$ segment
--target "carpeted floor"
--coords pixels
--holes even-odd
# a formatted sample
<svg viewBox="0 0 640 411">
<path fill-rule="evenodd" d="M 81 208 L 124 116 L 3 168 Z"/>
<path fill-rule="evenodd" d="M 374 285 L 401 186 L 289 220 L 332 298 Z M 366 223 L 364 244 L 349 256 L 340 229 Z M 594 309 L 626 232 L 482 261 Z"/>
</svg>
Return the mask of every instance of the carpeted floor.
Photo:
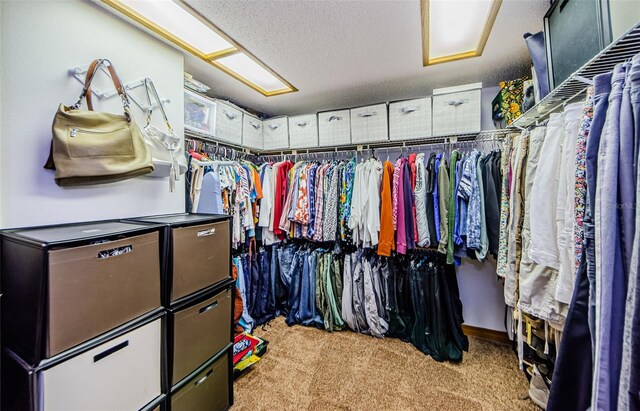
<svg viewBox="0 0 640 411">
<path fill-rule="evenodd" d="M 501 344 L 471 338 L 469 351 L 461 364 L 439 363 L 426 356 L 409 344 L 396 339 L 378 339 L 348 331 L 333 333 L 302 326 L 287 327 L 283 318 L 277 318 L 265 330 L 259 329 L 254 334 L 270 341 L 265 358 L 235 382 L 235 410 L 393 410 L 421 409 L 466 411 L 471 410 L 540 410 L 529 400 L 520 399 L 528 391 L 527 380 L 517 367 L 517 359 L 509 347 Z"/>
</svg>

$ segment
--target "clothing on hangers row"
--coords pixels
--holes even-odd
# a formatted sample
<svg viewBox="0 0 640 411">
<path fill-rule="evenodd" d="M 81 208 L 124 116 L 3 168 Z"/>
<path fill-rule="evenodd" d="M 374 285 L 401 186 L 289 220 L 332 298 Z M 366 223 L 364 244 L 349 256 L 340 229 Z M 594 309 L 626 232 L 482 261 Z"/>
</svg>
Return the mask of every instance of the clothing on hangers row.
<svg viewBox="0 0 640 411">
<path fill-rule="evenodd" d="M 348 329 L 377 337 L 394 337 L 410 342 L 421 351 L 439 361 L 461 362 L 463 351 L 468 351 L 468 341 L 462 330 L 462 306 L 459 296 L 455 268 L 446 262 L 443 255 L 433 251 L 415 253 L 411 256 L 380 257 L 371 249 L 359 249 L 353 252 L 335 253 L 319 244 L 297 241 L 293 243 L 277 243 L 263 247 L 254 253 L 242 253 L 233 260 L 238 269 L 238 284 L 244 308 L 240 323 L 248 329 L 264 324 L 279 315 L 285 316 L 287 325 L 297 324 L 322 328 L 328 331 L 337 331 Z"/>
<path fill-rule="evenodd" d="M 584 101 L 566 105 L 561 113 L 552 114 L 546 126 L 523 131 L 519 137 L 505 140 L 503 152 L 503 176 L 498 274 L 505 277 L 505 302 L 514 309 L 519 356 L 525 370 L 540 382 L 551 386 L 547 410 L 640 410 L 640 293 L 637 285 L 640 274 L 640 212 L 637 206 L 639 192 L 638 157 L 640 142 L 640 104 L 636 94 L 640 87 L 640 54 L 630 61 L 616 65 L 613 72 L 596 75 Z M 556 342 L 557 359 L 549 345 Z"/>
<path fill-rule="evenodd" d="M 390 256 L 392 249 L 401 254 L 417 248 L 434 248 L 447 255 L 449 263 L 460 262 L 460 258 L 467 256 L 483 260 L 491 253 L 497 256 L 499 210 L 498 205 L 501 181 L 500 168 L 501 150 L 494 150 L 486 154 L 474 149 L 471 153 L 452 150 L 450 154 L 432 152 L 428 157 L 423 153 L 411 153 L 407 157 L 401 156 L 394 164 L 387 160 L 384 164 L 374 156 L 366 160 L 332 161 L 320 163 L 311 161 L 265 163 L 259 167 L 264 196 L 260 202 L 260 223 L 263 243 L 267 245 L 289 238 L 305 239 L 318 242 L 339 241 L 343 244 L 366 248 L 377 248 L 379 255 Z"/>
</svg>

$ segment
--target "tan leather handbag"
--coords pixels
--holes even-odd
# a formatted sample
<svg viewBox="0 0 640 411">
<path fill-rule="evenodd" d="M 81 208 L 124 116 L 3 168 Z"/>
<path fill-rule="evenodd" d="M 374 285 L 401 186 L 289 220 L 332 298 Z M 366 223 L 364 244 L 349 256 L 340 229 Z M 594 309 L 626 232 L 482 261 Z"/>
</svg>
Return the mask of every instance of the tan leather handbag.
<svg viewBox="0 0 640 411">
<path fill-rule="evenodd" d="M 71 107 L 60 105 L 54 119 L 52 129 L 53 134 L 50 155 L 45 168 L 55 170 L 55 183 L 61 186 L 76 186 L 109 183 L 127 179 L 150 173 L 154 170 L 151 154 L 142 136 L 140 129 L 132 118 L 129 108 L 129 100 L 113 65 L 107 59 L 98 59 L 93 61 L 88 69 L 84 87 L 77 103 Z M 123 102 L 124 115 L 93 111 L 90 86 L 98 70 L 103 64 L 107 67 L 115 87 Z M 86 98 L 88 110 L 80 110 L 83 98 Z"/>
</svg>

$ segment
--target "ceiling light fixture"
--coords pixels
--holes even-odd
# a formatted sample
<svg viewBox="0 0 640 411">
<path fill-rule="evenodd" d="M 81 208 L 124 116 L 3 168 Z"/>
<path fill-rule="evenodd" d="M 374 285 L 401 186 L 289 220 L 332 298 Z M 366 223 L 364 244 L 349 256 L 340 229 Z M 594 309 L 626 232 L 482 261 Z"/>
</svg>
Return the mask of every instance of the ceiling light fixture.
<svg viewBox="0 0 640 411">
<path fill-rule="evenodd" d="M 205 61 L 248 86 L 266 96 L 273 96 L 297 91 L 297 89 L 272 70 L 219 29 L 212 23 L 180 0 L 100 0 L 105 4 L 123 14 L 149 30 Z"/>
<path fill-rule="evenodd" d="M 422 33 L 423 41 L 423 66 L 480 56 L 483 51 L 500 7 L 502 0 L 421 0 Z"/>
</svg>

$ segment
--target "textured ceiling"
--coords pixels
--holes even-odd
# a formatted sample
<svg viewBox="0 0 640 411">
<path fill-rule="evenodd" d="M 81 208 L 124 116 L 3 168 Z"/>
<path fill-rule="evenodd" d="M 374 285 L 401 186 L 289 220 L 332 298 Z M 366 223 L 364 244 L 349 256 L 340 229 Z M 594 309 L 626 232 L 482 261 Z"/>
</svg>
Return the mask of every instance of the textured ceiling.
<svg viewBox="0 0 640 411">
<path fill-rule="evenodd" d="M 420 0 L 302 0 L 298 1 L 262 0 L 185 0 L 190 5 L 300 90 L 296 93 L 265 97 L 193 56 L 187 56 L 185 69 L 197 79 L 212 87 L 211 94 L 270 115 L 294 115 L 428 95 L 437 88 L 481 81 L 485 87 L 496 86 L 499 81 L 516 78 L 528 72 L 530 61 L 522 33 L 541 31 L 544 12 L 549 6 L 549 0 L 504 0 L 482 56 L 475 58 L 426 67 L 422 66 Z M 457 0 L 462 8 L 466 0 Z"/>
</svg>

